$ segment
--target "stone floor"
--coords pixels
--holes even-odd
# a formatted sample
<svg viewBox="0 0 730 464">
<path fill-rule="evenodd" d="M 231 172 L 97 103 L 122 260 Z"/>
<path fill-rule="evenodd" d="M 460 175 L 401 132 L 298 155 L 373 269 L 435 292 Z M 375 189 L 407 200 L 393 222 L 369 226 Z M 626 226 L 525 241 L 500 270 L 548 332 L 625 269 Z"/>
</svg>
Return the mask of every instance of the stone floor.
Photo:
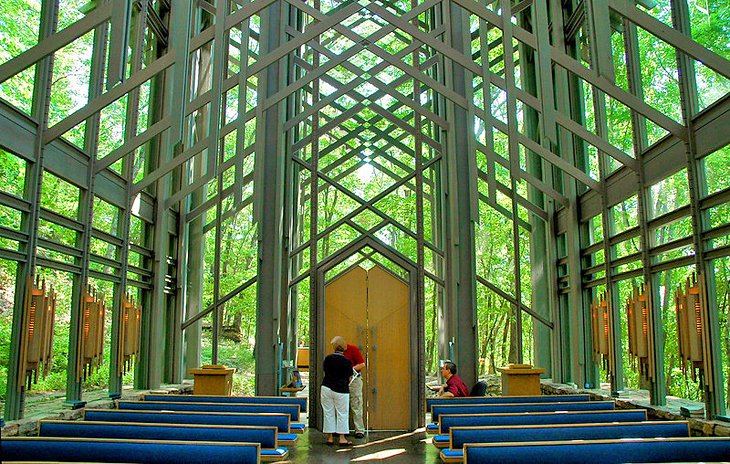
<svg viewBox="0 0 730 464">
<path fill-rule="evenodd" d="M 301 436 L 297 444 L 291 448 L 289 459 L 285 462 L 294 464 L 313 463 L 327 464 L 381 462 L 392 464 L 435 464 L 440 462 L 437 450 L 431 443 L 431 439 L 426 434 L 423 428 L 410 432 L 368 432 L 365 438 L 360 440 L 350 438 L 355 443 L 352 447 L 326 446 L 325 441 L 325 435 L 315 429 L 310 429 Z"/>
</svg>

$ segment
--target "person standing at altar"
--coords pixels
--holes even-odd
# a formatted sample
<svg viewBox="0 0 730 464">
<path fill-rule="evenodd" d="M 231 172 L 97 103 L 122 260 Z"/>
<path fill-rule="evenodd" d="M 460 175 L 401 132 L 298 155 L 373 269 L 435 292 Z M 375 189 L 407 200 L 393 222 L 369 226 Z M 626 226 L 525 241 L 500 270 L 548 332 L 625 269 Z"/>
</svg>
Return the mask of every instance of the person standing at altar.
<svg viewBox="0 0 730 464">
<path fill-rule="evenodd" d="M 337 340 L 339 342 L 344 343 L 347 347 L 343 353 L 352 363 L 353 367 L 353 376 L 350 382 L 350 412 L 352 416 L 355 433 L 354 437 L 358 439 L 364 438 L 365 429 L 363 417 L 363 384 L 362 371 L 366 365 L 365 360 L 358 347 L 348 343 L 342 336 L 336 336 L 333 341 Z"/>
</svg>

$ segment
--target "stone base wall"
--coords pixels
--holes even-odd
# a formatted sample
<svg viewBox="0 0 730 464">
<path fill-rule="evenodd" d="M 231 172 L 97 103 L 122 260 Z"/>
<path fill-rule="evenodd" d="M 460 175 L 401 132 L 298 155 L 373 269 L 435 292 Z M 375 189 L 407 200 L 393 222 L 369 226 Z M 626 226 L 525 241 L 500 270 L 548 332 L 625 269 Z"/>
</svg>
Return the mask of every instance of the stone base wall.
<svg viewBox="0 0 730 464">
<path fill-rule="evenodd" d="M 48 414 L 40 417 L 27 418 L 8 422 L 2 427 L 0 436 L 4 437 L 19 436 L 38 436 L 39 422 L 42 420 L 67 420 L 71 421 L 82 420 L 85 409 L 111 409 L 115 408 L 114 400 L 107 398 L 90 401 L 83 407 L 78 409 L 64 409 L 62 405 L 53 404 L 48 406 Z M 192 383 L 186 383 L 176 386 L 167 386 L 161 389 L 155 390 L 130 390 L 123 392 L 120 399 L 127 400 L 141 400 L 145 394 L 192 394 Z"/>
<path fill-rule="evenodd" d="M 648 398 L 648 394 L 640 392 L 627 392 L 616 398 L 611 396 L 609 392 L 602 390 L 577 388 L 571 385 L 551 383 L 543 381 L 541 385 L 542 392 L 547 395 L 562 394 L 589 394 L 592 400 L 614 400 L 618 409 L 646 409 L 649 420 L 688 420 L 690 427 L 691 436 L 711 436 L 730 437 L 730 423 L 716 420 L 692 418 L 687 418 L 679 414 L 679 407 L 689 405 L 687 401 L 679 399 L 675 400 L 668 399 L 668 404 L 664 406 L 650 405 Z"/>
</svg>

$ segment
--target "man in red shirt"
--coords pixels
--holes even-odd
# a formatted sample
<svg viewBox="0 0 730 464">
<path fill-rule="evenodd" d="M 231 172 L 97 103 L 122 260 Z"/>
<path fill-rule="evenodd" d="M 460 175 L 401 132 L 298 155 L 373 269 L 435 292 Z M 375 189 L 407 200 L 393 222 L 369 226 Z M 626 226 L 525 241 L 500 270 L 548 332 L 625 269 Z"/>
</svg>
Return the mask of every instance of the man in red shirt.
<svg viewBox="0 0 730 464">
<path fill-rule="evenodd" d="M 363 382 L 361 372 L 365 365 L 365 361 L 360 351 L 357 346 L 347 343 L 341 336 L 337 336 L 333 339 L 333 343 L 337 339 L 346 345 L 346 349 L 342 354 L 351 361 L 353 366 L 353 377 L 349 385 L 350 391 L 350 401 L 351 415 L 353 419 L 353 423 L 355 428 L 355 438 L 363 438 L 365 430 L 363 418 Z"/>
<path fill-rule="evenodd" d="M 443 385 L 439 390 L 439 396 L 446 397 L 465 397 L 469 395 L 469 390 L 465 383 L 456 374 L 457 370 L 456 365 L 452 362 L 448 361 L 443 364 L 441 371 L 442 375 L 447 385 Z"/>
</svg>

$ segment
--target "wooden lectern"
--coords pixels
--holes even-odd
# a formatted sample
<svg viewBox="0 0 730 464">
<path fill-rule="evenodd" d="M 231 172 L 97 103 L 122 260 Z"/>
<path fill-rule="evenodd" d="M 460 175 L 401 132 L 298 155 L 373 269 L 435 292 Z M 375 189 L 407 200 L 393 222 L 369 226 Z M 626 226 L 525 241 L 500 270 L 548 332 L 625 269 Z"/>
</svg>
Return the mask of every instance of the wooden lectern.
<svg viewBox="0 0 730 464">
<path fill-rule="evenodd" d="M 545 368 L 535 368 L 531 365 L 525 364 L 508 364 L 508 366 L 497 368 L 501 373 L 502 396 L 541 395 L 540 384 L 540 375 L 545 372 Z"/>
<path fill-rule="evenodd" d="M 216 395 L 231 396 L 232 392 L 233 381 L 232 377 L 235 370 L 234 368 L 228 368 L 223 365 L 206 365 L 199 368 L 190 369 L 190 373 L 194 375 L 194 384 L 193 395 Z"/>
<path fill-rule="evenodd" d="M 296 362 L 296 368 L 302 370 L 308 370 L 310 362 L 310 354 L 308 346 L 297 347 Z"/>
</svg>

